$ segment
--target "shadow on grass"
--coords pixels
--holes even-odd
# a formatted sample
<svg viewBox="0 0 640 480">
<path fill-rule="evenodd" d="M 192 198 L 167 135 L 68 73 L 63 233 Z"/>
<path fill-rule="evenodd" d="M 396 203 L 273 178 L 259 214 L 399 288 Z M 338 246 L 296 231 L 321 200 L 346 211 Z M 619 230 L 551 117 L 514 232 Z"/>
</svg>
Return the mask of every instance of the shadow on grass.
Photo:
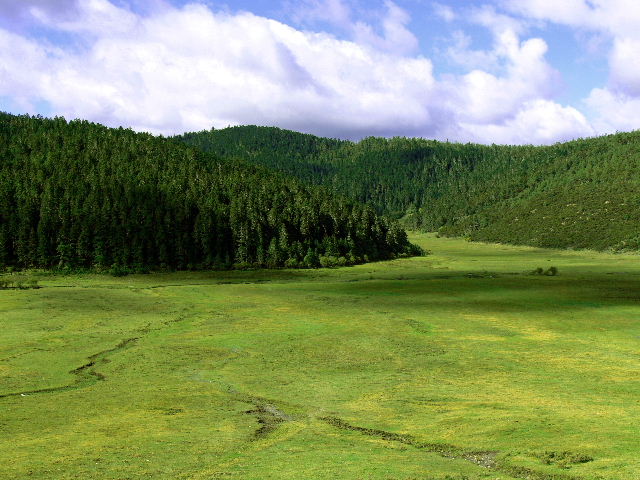
<svg viewBox="0 0 640 480">
<path fill-rule="evenodd" d="M 523 275 L 503 275 L 470 277 L 467 272 L 453 272 L 444 276 L 434 276 L 428 273 L 414 275 L 401 279 L 374 278 L 367 280 L 338 283 L 323 286 L 317 293 L 324 295 L 331 292 L 337 301 L 341 296 L 367 296 L 370 306 L 378 300 L 387 309 L 414 307 L 429 309 L 451 308 L 455 306 L 465 306 L 479 312 L 501 312 L 505 313 L 530 312 L 564 312 L 615 306 L 638 306 L 640 302 L 640 280 L 627 277 L 614 279 L 604 274 L 590 278 L 564 277 L 543 277 Z"/>
</svg>

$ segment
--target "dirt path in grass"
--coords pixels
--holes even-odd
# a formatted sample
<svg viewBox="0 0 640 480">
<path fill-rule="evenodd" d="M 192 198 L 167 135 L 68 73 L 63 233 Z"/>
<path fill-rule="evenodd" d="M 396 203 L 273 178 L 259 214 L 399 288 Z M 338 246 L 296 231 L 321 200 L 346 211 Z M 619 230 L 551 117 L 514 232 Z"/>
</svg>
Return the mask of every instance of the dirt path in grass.
<svg viewBox="0 0 640 480">
<path fill-rule="evenodd" d="M 508 475 L 513 478 L 528 480 L 582 480 L 582 478 L 565 474 L 555 474 L 542 472 L 524 467 L 512 465 L 499 458 L 499 451 L 477 450 L 467 450 L 448 444 L 423 442 L 410 435 L 404 435 L 382 430 L 363 427 L 351 424 L 340 418 L 333 416 L 325 416 L 321 417 L 311 417 L 337 429 L 359 433 L 365 436 L 378 438 L 388 442 L 401 444 L 412 447 L 417 450 L 432 453 L 451 460 L 457 459 L 467 461 L 488 470 Z M 287 422 L 296 420 L 296 417 L 289 415 L 273 401 L 260 397 L 243 395 L 233 389 L 229 392 L 236 400 L 253 405 L 254 407 L 244 413 L 256 416 L 259 426 L 253 435 L 253 440 L 265 439 L 282 425 Z"/>
<path fill-rule="evenodd" d="M 96 370 L 97 365 L 108 361 L 108 356 L 123 350 L 129 348 L 138 341 L 140 337 L 134 337 L 122 341 L 114 347 L 97 353 L 87 357 L 88 362 L 70 371 L 76 378 L 74 382 L 63 386 L 47 388 L 0 394 L 0 399 L 4 398 L 20 396 L 29 396 L 38 394 L 53 393 L 85 388 L 105 379 L 106 377 Z"/>
<path fill-rule="evenodd" d="M 188 312 L 182 312 L 174 318 L 163 322 L 153 329 L 150 323 L 137 330 L 140 334 L 139 336 L 130 338 L 123 340 L 114 347 L 91 355 L 87 359 L 86 363 L 68 372 L 76 377 L 75 381 L 67 385 L 0 394 L 0 399 L 20 396 L 24 397 L 39 394 L 55 393 L 86 388 L 98 382 L 106 379 L 105 375 L 97 371 L 96 368 L 100 363 L 105 363 L 109 361 L 109 356 L 120 352 L 131 347 L 141 339 L 153 331 L 157 331 L 174 324 L 182 322 L 189 318 Z"/>
<path fill-rule="evenodd" d="M 274 405 L 261 399 L 253 399 L 254 408 L 244 413 L 255 415 L 260 426 L 254 433 L 254 439 L 257 440 L 267 436 L 278 428 L 283 423 L 294 420 L 294 418 L 283 412 Z"/>
</svg>

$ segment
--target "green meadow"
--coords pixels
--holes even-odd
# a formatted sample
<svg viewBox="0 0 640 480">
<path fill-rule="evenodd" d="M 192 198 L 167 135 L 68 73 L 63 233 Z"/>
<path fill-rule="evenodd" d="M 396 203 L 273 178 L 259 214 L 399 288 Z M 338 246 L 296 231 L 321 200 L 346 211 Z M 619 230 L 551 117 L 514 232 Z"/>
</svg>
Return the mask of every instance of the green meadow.
<svg viewBox="0 0 640 480">
<path fill-rule="evenodd" d="M 554 250 L 466 242 L 414 234 L 410 240 L 431 251 L 431 255 L 338 269 L 176 273 L 127 276 L 29 274 L 42 288 L 0 290 L 0 479 L 261 479 L 501 480 L 640 479 L 640 256 Z M 553 266 L 559 271 L 556 276 L 529 274 Z M 16 282 L 21 273 L 1 277 Z"/>
</svg>

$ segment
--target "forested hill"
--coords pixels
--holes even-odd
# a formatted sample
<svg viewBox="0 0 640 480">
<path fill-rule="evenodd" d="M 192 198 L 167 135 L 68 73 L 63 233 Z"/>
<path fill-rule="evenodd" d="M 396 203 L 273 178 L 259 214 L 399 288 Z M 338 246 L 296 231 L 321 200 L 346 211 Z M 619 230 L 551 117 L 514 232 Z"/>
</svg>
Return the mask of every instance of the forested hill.
<svg viewBox="0 0 640 480">
<path fill-rule="evenodd" d="M 337 192 L 369 204 L 379 213 L 400 219 L 407 227 L 440 231 L 444 234 L 466 236 L 472 239 L 549 247 L 640 249 L 640 132 L 625 133 L 541 147 L 525 146 L 489 146 L 400 138 L 388 139 L 368 138 L 358 143 L 324 139 L 272 128 L 248 127 L 233 128 L 187 134 L 176 139 L 230 158 L 240 158 L 277 168 L 310 183 L 323 184 Z"/>
<path fill-rule="evenodd" d="M 242 126 L 209 131 L 184 134 L 173 138 L 206 152 L 214 153 L 219 157 L 244 160 L 280 171 L 312 184 L 324 184 L 340 171 L 336 163 L 338 158 L 333 155 L 340 147 L 350 145 L 350 142 L 324 138 L 273 127 Z"/>
<path fill-rule="evenodd" d="M 351 264 L 415 252 L 402 229 L 377 215 L 371 208 L 346 199 L 332 196 L 323 188 L 304 185 L 299 181 L 256 165 L 221 159 L 174 141 L 122 129 L 111 129 L 84 121 L 67 122 L 62 118 L 48 119 L 0 114 L 0 267 L 53 267 L 144 270 L 150 268 L 188 269 L 235 266 L 289 267 Z"/>
</svg>

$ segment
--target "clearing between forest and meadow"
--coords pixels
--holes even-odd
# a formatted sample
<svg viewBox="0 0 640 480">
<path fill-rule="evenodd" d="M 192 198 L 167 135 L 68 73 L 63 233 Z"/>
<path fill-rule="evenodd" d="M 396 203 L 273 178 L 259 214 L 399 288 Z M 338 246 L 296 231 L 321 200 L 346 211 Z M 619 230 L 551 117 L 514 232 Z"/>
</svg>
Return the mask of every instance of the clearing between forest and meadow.
<svg viewBox="0 0 640 480">
<path fill-rule="evenodd" d="M 200 479 L 308 479 L 349 478 L 401 480 L 523 479 L 546 480 L 640 479 L 640 368 L 640 263 L 637 255 L 552 250 L 479 243 L 415 233 L 410 240 L 432 251 L 432 255 L 329 270 L 275 270 L 174 273 L 129 276 L 29 274 L 43 288 L 0 290 L 0 478 Z M 530 275 L 535 269 L 557 267 L 558 276 Z M 1 276 L 17 280 L 24 273 Z"/>
</svg>

